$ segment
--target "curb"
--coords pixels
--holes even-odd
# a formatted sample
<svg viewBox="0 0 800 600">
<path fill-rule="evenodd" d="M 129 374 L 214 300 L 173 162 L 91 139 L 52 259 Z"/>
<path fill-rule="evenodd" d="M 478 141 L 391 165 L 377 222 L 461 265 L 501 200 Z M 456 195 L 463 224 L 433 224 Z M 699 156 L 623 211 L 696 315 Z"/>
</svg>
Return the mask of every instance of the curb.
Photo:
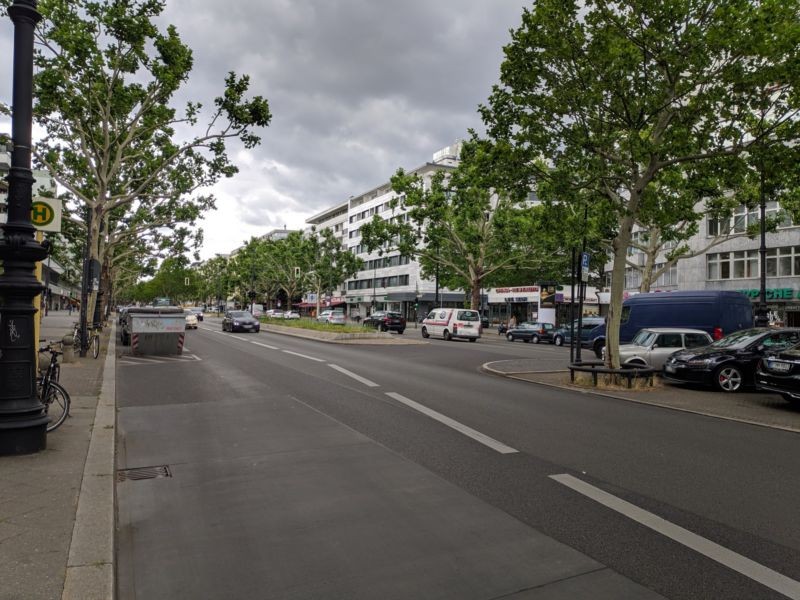
<svg viewBox="0 0 800 600">
<path fill-rule="evenodd" d="M 655 401 L 650 401 L 627 397 L 586 389 L 539 381 L 533 381 L 516 375 L 528 374 L 569 372 L 568 370 L 546 371 L 524 371 L 509 373 L 499 371 L 488 366 L 499 360 L 482 364 L 480 369 L 490 374 L 531 384 L 580 393 L 656 407 L 723 420 L 746 424 L 793 433 L 800 433 L 800 428 L 791 427 L 765 423 L 748 419 L 726 416 L 700 410 L 674 406 Z"/>
<path fill-rule="evenodd" d="M 116 429 L 115 370 L 116 322 L 111 329 L 103 370 L 103 380 L 95 414 L 87 456 L 78 498 L 78 504 L 67 564 L 62 600 L 113 600 L 115 573 L 114 564 L 115 486 L 115 433 Z"/>
</svg>

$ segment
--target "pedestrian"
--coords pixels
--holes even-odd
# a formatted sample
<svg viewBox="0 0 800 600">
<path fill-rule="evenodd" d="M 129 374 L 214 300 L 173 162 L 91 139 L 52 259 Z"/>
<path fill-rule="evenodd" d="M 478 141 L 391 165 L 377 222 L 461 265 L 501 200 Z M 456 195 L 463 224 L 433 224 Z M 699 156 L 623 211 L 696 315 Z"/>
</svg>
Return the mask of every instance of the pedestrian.
<svg viewBox="0 0 800 600">
<path fill-rule="evenodd" d="M 517 327 L 517 320 L 515 314 L 512 313 L 512 314 L 509 319 L 508 324 L 508 328 L 509 330 Z"/>
<path fill-rule="evenodd" d="M 72 303 L 69 303 L 68 306 L 68 313 L 70 317 L 72 313 Z"/>
</svg>

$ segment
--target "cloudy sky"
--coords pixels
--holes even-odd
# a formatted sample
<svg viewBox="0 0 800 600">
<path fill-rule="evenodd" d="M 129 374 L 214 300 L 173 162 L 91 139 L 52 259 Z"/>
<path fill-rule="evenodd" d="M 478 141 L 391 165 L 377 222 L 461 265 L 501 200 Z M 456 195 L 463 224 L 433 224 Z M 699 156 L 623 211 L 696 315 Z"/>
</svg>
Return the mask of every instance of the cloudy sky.
<svg viewBox="0 0 800 600">
<path fill-rule="evenodd" d="M 523 7 L 531 4 L 522 0 L 405 0 L 401 2 L 382 0 L 168 0 L 162 23 L 173 23 L 195 54 L 195 69 L 182 97 L 210 104 L 221 91 L 225 74 L 230 70 L 251 75 L 251 92 L 267 97 L 273 116 L 272 124 L 261 132 L 263 142 L 255 151 L 232 151 L 241 173 L 215 187 L 219 208 L 204 219 L 205 243 L 200 256 L 205 258 L 234 249 L 244 241 L 277 227 L 302 228 L 307 217 L 385 182 L 398 167 L 413 168 L 431 159 L 434 152 L 465 136 L 468 128 L 481 128 L 476 106 L 485 101 L 499 74 L 503 46 L 510 41 L 509 30 L 519 25 Z M 13 29 L 9 20 L 0 27 L 0 56 L 9 56 Z M 11 95 L 10 69 L 1 65 L 0 98 L 8 103 Z"/>
</svg>

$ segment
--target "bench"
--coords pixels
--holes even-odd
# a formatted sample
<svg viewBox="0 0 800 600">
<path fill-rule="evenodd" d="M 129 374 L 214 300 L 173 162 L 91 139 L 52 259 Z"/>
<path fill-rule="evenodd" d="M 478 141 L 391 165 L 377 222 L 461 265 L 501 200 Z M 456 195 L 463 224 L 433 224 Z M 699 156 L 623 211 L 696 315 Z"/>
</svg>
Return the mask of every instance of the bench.
<svg viewBox="0 0 800 600">
<path fill-rule="evenodd" d="M 627 379 L 627 384 L 628 390 L 632 388 L 633 379 L 646 378 L 649 386 L 653 386 L 653 376 L 659 371 L 654 368 L 642 365 L 634 364 L 623 364 L 620 369 L 615 369 L 606 367 L 604 362 L 600 361 L 583 361 L 576 363 L 571 363 L 569 366 L 571 383 L 575 382 L 575 372 L 584 372 L 592 374 L 593 385 L 597 387 L 598 374 L 608 374 L 621 376 Z"/>
</svg>

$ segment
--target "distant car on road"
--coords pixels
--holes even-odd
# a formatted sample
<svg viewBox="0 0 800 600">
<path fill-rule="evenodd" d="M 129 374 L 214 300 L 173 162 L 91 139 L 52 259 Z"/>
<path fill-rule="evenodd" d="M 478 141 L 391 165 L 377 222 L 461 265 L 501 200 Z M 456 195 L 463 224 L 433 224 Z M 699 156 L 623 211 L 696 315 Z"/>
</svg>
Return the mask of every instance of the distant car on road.
<svg viewBox="0 0 800 600">
<path fill-rule="evenodd" d="M 298 312 L 294 311 L 287 311 L 284 315 L 284 319 L 289 320 L 293 320 L 300 319 L 300 315 Z"/>
<path fill-rule="evenodd" d="M 714 341 L 708 333 L 700 330 L 681 328 L 646 328 L 639 331 L 634 337 L 631 343 L 619 346 L 620 362 L 626 364 L 634 364 L 652 367 L 661 370 L 669 356 L 682 349 L 689 349 L 708 346 Z"/>
<path fill-rule="evenodd" d="M 755 370 L 758 362 L 768 355 L 777 353 L 800 343 L 800 329 L 780 329 L 753 328 L 737 331 L 707 346 L 679 351 L 671 355 L 665 364 L 663 375 L 665 379 L 685 383 L 699 383 L 713 386 L 720 391 L 728 393 L 739 392 L 743 387 L 754 384 Z"/>
<path fill-rule="evenodd" d="M 434 308 L 422 322 L 421 334 L 424 339 L 433 336 L 440 336 L 447 341 L 459 338 L 467 339 L 472 343 L 481 337 L 480 314 L 474 310 L 449 308 Z"/>
<path fill-rule="evenodd" d="M 204 312 L 202 308 L 200 307 L 189 307 L 188 310 L 194 314 L 196 315 L 198 321 L 201 322 L 204 320 Z"/>
<path fill-rule="evenodd" d="M 519 339 L 526 343 L 531 342 L 537 344 L 541 341 L 554 342 L 554 338 L 555 326 L 550 323 L 536 323 L 522 322 L 514 328 L 507 330 L 506 335 L 507 340 L 511 342 L 515 341 Z"/>
<path fill-rule="evenodd" d="M 246 332 L 260 332 L 260 324 L 258 320 L 254 318 L 250 312 L 241 310 L 235 310 L 226 312 L 222 322 L 222 330 L 233 332 L 239 331 Z"/>
<path fill-rule="evenodd" d="M 389 331 L 395 331 L 399 334 L 403 334 L 406 327 L 406 319 L 400 313 L 389 311 L 376 311 L 364 319 L 362 323 L 363 326 L 372 327 L 384 332 Z"/>
<path fill-rule="evenodd" d="M 198 329 L 198 319 L 196 314 L 186 309 L 185 313 L 185 329 Z"/>
</svg>

